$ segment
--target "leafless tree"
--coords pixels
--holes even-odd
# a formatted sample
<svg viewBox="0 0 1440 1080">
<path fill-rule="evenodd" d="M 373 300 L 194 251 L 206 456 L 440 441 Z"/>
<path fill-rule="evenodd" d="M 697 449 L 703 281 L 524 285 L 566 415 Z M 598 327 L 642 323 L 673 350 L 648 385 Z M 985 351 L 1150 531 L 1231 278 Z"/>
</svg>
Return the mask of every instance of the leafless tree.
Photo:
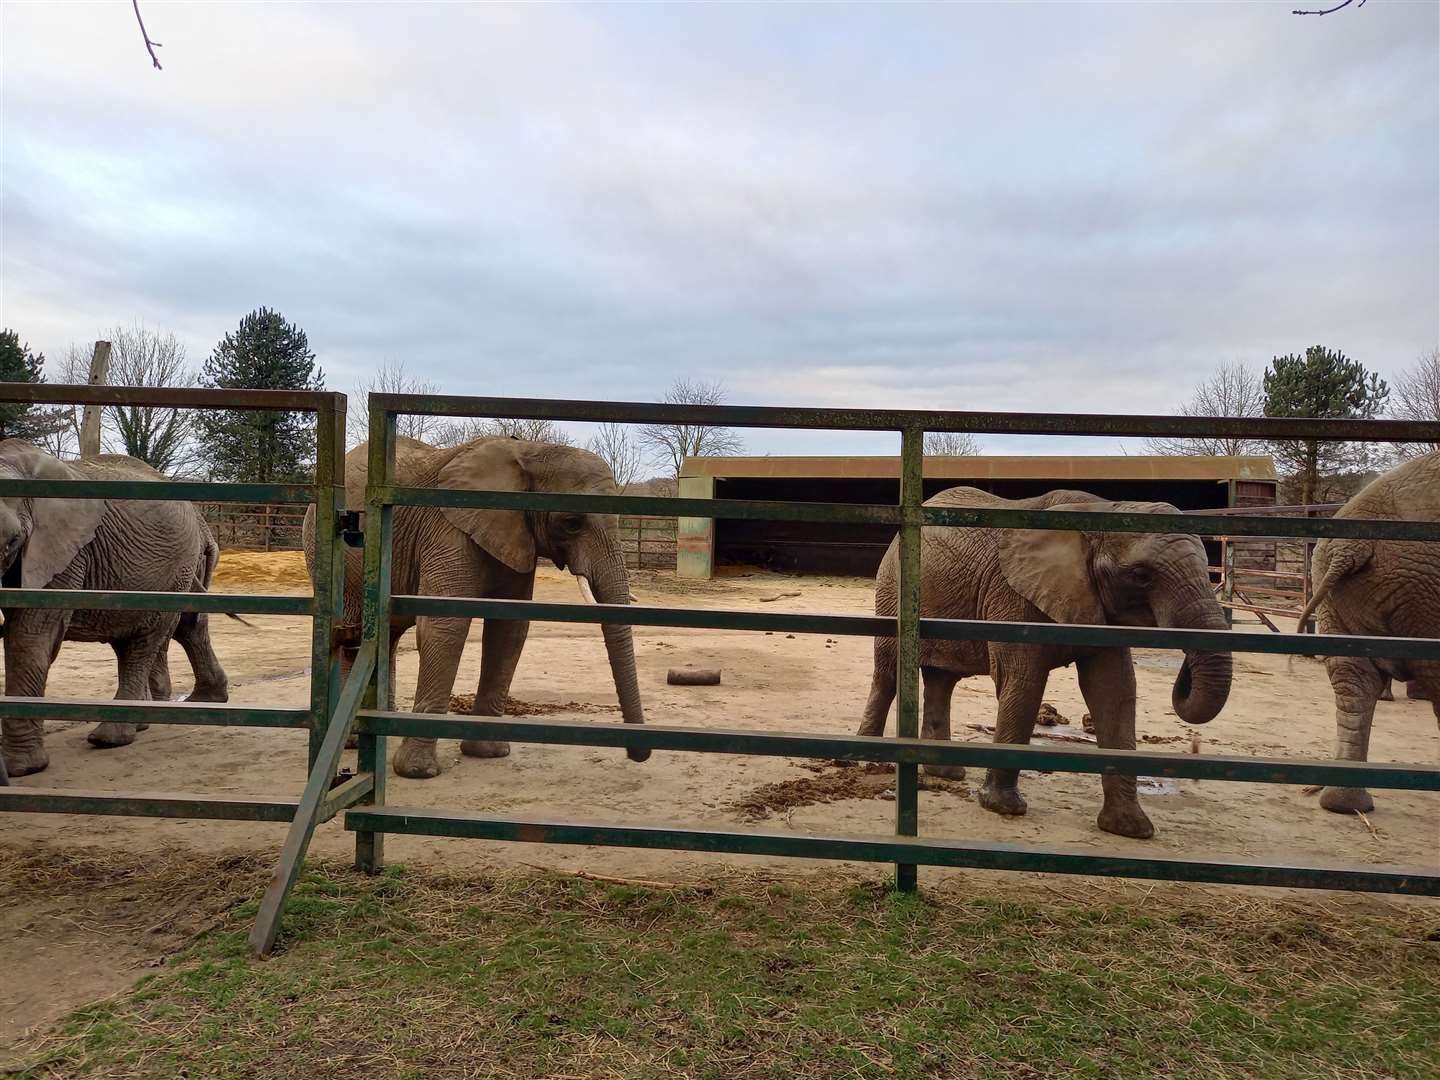
<svg viewBox="0 0 1440 1080">
<path fill-rule="evenodd" d="M 925 434 L 923 450 L 926 456 L 978 456 L 982 454 L 981 446 L 972 434 L 963 432 L 930 432 Z"/>
<path fill-rule="evenodd" d="M 37 442 L 41 447 L 56 457 L 67 458 L 78 456 L 80 427 L 82 423 L 83 411 L 80 406 L 61 406 L 56 411 L 64 414 L 64 423 Z M 87 383 L 94 347 L 83 347 L 72 343 L 53 370 L 52 379 L 58 383 L 83 385 Z"/>
<path fill-rule="evenodd" d="M 643 458 L 641 450 L 628 425 L 618 424 L 603 424 L 587 444 L 587 448 L 605 461 L 610 467 L 618 488 L 623 495 L 629 486 L 638 480 Z"/>
<path fill-rule="evenodd" d="M 1176 410 L 1180 415 L 1195 417 L 1261 417 L 1264 412 L 1264 389 L 1261 376 L 1241 361 L 1220 363 L 1213 373 L 1197 386 L 1190 398 Z M 1210 436 L 1195 438 L 1158 437 L 1147 440 L 1148 453 L 1166 456 L 1245 456 L 1265 453 L 1266 446 L 1263 440 L 1233 436 Z"/>
<path fill-rule="evenodd" d="M 1440 422 L 1440 348 L 1419 357 L 1416 363 L 1397 378 L 1393 390 L 1393 412 L 1396 419 L 1415 421 Z M 1440 442 L 1426 443 L 1393 444 L 1395 455 L 1403 459 L 1440 449 Z"/>
<path fill-rule="evenodd" d="M 455 446 L 473 439 L 485 437 L 507 437 L 566 446 L 574 444 L 569 433 L 555 422 L 547 419 L 469 418 L 441 418 L 441 422 L 424 440 L 441 447 Z"/>
<path fill-rule="evenodd" d="M 369 380 L 356 386 L 347 411 L 347 437 L 352 447 L 366 441 L 369 436 L 369 397 L 370 393 L 431 394 L 439 393 L 436 385 L 409 373 L 403 360 L 395 361 L 385 360 Z M 434 437 L 448 422 L 448 418 L 422 415 L 402 415 L 397 418 L 397 435 L 433 443 Z"/>
<path fill-rule="evenodd" d="M 186 477 L 198 475 L 201 470 L 192 438 L 194 411 L 167 407 L 117 406 L 105 408 L 104 442 L 109 452 L 129 454 L 167 475 Z M 150 330 L 139 323 L 131 328 L 117 327 L 109 333 L 112 349 L 108 383 L 119 386 L 188 387 L 196 385 L 197 374 L 186 366 L 186 349 L 173 333 Z M 78 381 L 84 382 L 88 376 L 88 360 L 85 374 Z"/>
<path fill-rule="evenodd" d="M 683 462 L 688 457 L 737 455 L 744 450 L 743 439 L 729 427 L 683 424 L 656 424 L 641 427 L 638 436 L 639 444 L 651 453 L 654 464 L 670 468 L 672 476 L 678 479 Z M 723 403 L 726 395 L 723 385 L 717 381 L 677 379 L 666 393 L 663 403 L 687 405 L 718 405 Z"/>
</svg>

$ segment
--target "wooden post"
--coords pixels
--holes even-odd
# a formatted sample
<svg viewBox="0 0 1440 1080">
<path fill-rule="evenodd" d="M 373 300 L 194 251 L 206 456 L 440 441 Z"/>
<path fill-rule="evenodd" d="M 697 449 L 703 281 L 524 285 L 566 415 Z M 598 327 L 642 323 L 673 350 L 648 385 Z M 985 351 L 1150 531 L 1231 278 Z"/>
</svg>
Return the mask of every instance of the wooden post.
<svg viewBox="0 0 1440 1080">
<path fill-rule="evenodd" d="M 88 405 L 84 407 L 79 447 L 81 459 L 92 459 L 99 456 L 101 443 L 101 405 Z M 95 343 L 88 380 L 89 385 L 103 385 L 107 384 L 111 353 L 111 342 L 102 340 Z"/>
</svg>

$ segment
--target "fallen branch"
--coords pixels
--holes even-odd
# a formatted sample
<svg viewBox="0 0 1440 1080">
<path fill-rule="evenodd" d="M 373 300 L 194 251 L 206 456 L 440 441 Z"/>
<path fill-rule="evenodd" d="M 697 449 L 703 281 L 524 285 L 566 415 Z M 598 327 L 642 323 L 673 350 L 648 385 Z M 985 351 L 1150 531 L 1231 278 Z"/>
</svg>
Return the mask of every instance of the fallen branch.
<svg viewBox="0 0 1440 1080">
<path fill-rule="evenodd" d="M 799 597 L 803 594 L 797 591 L 795 592 L 786 592 L 780 593 L 774 596 L 764 598 L 760 598 L 758 602 L 763 603 L 768 603 L 777 601 L 782 599 Z"/>
</svg>

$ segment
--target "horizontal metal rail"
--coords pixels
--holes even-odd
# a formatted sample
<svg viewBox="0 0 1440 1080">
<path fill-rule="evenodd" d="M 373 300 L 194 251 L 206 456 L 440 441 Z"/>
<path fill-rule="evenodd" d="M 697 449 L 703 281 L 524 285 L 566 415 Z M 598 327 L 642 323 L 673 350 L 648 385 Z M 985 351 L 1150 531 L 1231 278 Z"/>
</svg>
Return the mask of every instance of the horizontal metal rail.
<svg viewBox="0 0 1440 1080">
<path fill-rule="evenodd" d="M 376 393 L 368 398 L 372 414 L 451 416 L 654 424 L 659 423 L 756 428 L 815 428 L 839 430 L 958 432 L 997 434 L 1206 437 L 1221 436 L 1266 439 L 1316 439 L 1369 442 L 1440 442 L 1440 423 L 1390 420 L 1255 418 L 1055 413 L 1008 413 L 998 412 L 679 405 L 653 403 Z"/>
<path fill-rule="evenodd" d="M 0 384 L 0 402 L 24 402 L 53 405 L 100 405 L 213 409 L 228 410 L 272 410 L 306 412 L 344 411 L 346 399 L 343 394 L 324 391 L 298 391 L 219 388 L 182 388 L 112 385 L 32 383 L 7 383 Z"/>
<path fill-rule="evenodd" d="M 1058 848 L 1032 847 L 992 842 L 903 838 L 862 838 L 751 831 L 726 831 L 647 826 L 569 823 L 468 812 L 392 807 L 370 807 L 346 812 L 344 823 L 347 830 L 538 843 L 676 850 L 972 868 L 1298 888 L 1337 889 L 1440 897 L 1440 877 L 1421 870 L 1397 869 L 1378 870 L 1089 854 Z"/>
<path fill-rule="evenodd" d="M 502 717 L 457 716 L 362 710 L 357 715 L 357 731 L 376 735 L 627 748 L 636 745 L 654 750 L 1002 768 L 1097 774 L 1111 772 L 1129 775 L 1263 783 L 1377 787 L 1440 792 L 1440 766 L 1339 761 L 1313 761 L 1079 747 L 1064 747 L 732 729 L 693 728 Z"/>
<path fill-rule="evenodd" d="M 0 588 L 0 610 L 8 608 L 163 611 L 307 616 L 313 614 L 314 598 L 309 596 L 254 594 L 155 592 L 46 589 Z"/>
<path fill-rule="evenodd" d="M 1084 530 L 1093 532 L 1170 533 L 1272 536 L 1278 527 L 1294 527 L 1294 537 L 1329 537 L 1440 542 L 1440 522 L 1342 518 L 1208 517 L 1198 514 L 1162 514 L 926 506 L 920 509 L 924 526 Z M 901 508 L 893 505 L 794 502 L 548 493 L 398 487 L 378 489 L 378 497 L 395 505 L 637 515 L 895 525 L 901 524 Z"/>
<path fill-rule="evenodd" d="M 47 697 L 39 698 L 0 696 L 0 715 L 21 719 L 60 719 L 73 721 L 296 729 L 304 729 L 310 726 L 309 710 L 301 708 L 266 708 L 234 703 L 207 703 L 178 701 L 162 702 L 156 701 L 134 702 Z"/>
<path fill-rule="evenodd" d="M 149 480 L 55 479 L 0 478 L 0 498 L 91 498 L 115 501 L 182 501 L 220 503 L 243 503 L 307 504 L 316 501 L 316 486 L 312 484 L 277 484 Z"/>
<path fill-rule="evenodd" d="M 52 813 L 144 817 L 178 817 L 183 818 L 287 822 L 293 819 L 298 804 L 295 799 L 259 796 L 227 797 L 201 794 L 157 792 L 120 794 L 116 793 L 30 787 L 0 787 L 0 812 Z"/>
<path fill-rule="evenodd" d="M 1440 660 L 1440 639 L 1368 637 L 1341 635 L 1269 635 L 1213 630 L 921 618 L 919 625 L 921 639 L 984 641 L 1100 647 L 1132 647 L 1300 655 L 1334 655 Z M 770 612 L 714 608 L 674 608 L 637 605 L 572 604 L 481 598 L 454 598 L 397 594 L 391 599 L 393 615 L 501 619 L 825 634 L 848 636 L 895 637 L 896 619 L 884 616 Z"/>
</svg>

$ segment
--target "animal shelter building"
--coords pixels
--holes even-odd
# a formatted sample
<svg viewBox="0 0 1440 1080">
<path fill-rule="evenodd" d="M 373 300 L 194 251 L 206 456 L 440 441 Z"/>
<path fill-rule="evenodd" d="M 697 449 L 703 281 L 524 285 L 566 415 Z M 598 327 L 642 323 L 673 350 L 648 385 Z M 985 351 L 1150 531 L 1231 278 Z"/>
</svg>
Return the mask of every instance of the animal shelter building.
<svg viewBox="0 0 1440 1080">
<path fill-rule="evenodd" d="M 1106 499 L 1169 502 L 1183 511 L 1275 505 L 1277 482 L 1273 461 L 1267 457 L 1048 456 L 925 457 L 923 493 L 927 499 L 945 489 L 965 484 L 1005 498 L 1026 498 L 1059 488 L 1084 490 Z M 896 531 L 895 526 L 752 520 L 720 520 L 681 517 L 678 522 L 677 571 L 681 577 L 710 578 L 718 565 L 750 565 L 783 572 L 846 575 L 873 575 Z M 899 456 L 769 456 L 761 457 L 694 457 L 682 463 L 678 493 L 681 497 L 854 503 L 895 504 L 899 499 L 900 463 Z"/>
</svg>

